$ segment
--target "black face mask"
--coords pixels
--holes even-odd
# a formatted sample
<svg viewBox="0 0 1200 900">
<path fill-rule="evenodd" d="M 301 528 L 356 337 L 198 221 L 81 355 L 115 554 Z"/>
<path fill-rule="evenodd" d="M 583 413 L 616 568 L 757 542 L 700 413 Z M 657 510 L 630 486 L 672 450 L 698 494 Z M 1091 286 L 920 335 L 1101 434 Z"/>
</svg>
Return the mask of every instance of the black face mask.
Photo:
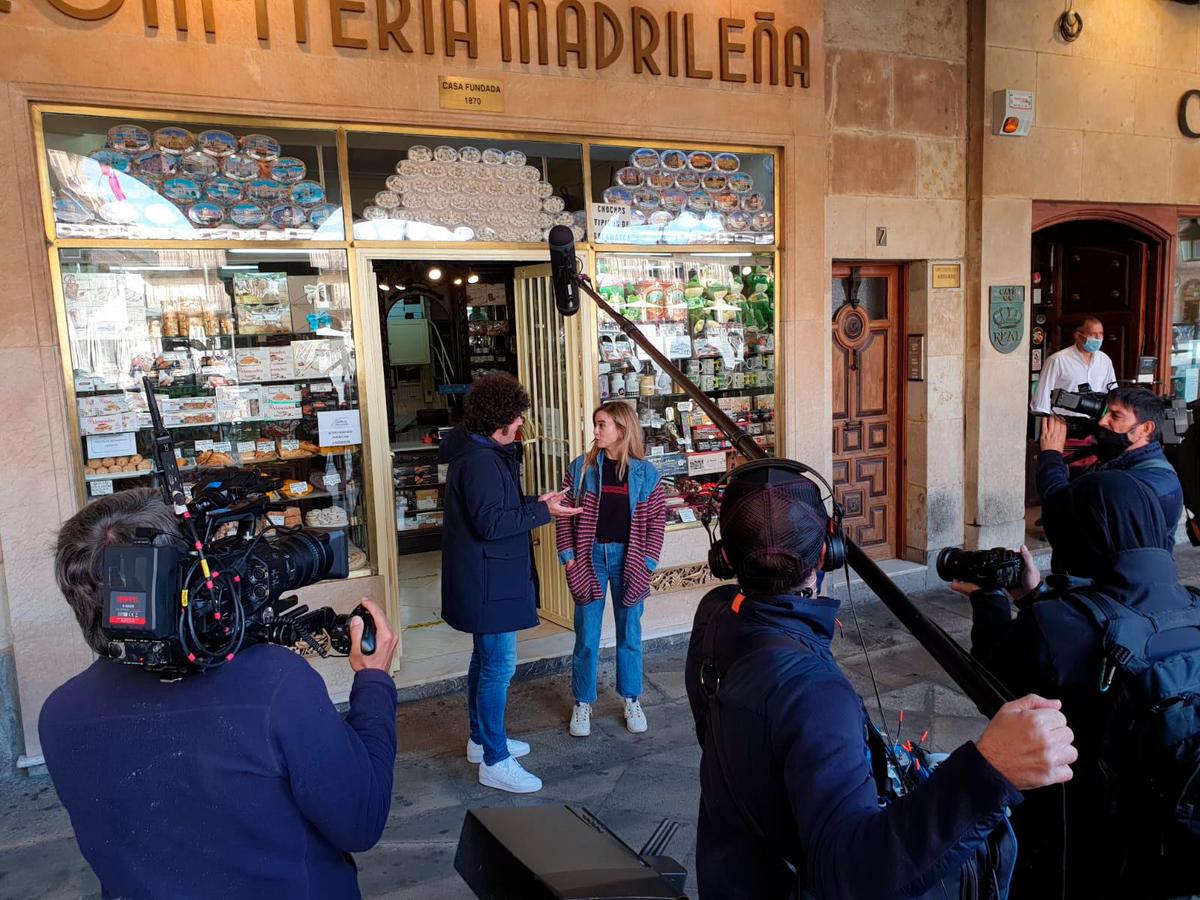
<svg viewBox="0 0 1200 900">
<path fill-rule="evenodd" d="M 1127 432 L 1115 432 L 1106 428 L 1098 428 L 1097 436 L 1096 454 L 1101 461 L 1107 462 L 1117 458 L 1131 446 L 1132 440 Z"/>
</svg>

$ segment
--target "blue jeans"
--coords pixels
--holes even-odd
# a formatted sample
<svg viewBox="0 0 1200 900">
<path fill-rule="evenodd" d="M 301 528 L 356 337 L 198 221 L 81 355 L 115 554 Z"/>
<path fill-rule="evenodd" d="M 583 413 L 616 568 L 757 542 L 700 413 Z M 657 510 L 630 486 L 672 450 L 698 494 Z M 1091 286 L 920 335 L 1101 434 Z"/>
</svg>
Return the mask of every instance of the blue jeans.
<svg viewBox="0 0 1200 900">
<path fill-rule="evenodd" d="M 504 722 L 508 687 L 515 671 L 516 662 L 517 634 L 513 632 L 473 635 L 473 650 L 467 678 L 467 699 L 471 740 L 483 747 L 485 765 L 495 765 L 509 756 Z"/>
<path fill-rule="evenodd" d="M 637 699 L 642 691 L 641 619 L 644 602 L 628 607 L 623 604 L 623 568 L 626 556 L 626 545 L 618 543 L 596 543 L 593 552 L 593 565 L 600 590 L 599 598 L 582 605 L 576 605 L 574 614 L 575 638 L 572 672 L 572 690 L 576 702 L 594 703 L 597 695 L 597 671 L 605 595 L 611 590 L 616 630 L 617 652 L 617 689 L 622 698 Z"/>
</svg>

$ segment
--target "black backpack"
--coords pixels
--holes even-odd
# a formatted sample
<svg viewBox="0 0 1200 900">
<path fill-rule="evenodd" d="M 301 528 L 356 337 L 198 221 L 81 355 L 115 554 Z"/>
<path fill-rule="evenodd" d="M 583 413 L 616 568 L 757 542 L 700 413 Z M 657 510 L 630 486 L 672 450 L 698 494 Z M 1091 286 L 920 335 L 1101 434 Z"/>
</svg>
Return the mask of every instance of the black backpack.
<svg viewBox="0 0 1200 900">
<path fill-rule="evenodd" d="M 721 710 L 720 683 L 742 667 L 781 671 L 797 653 L 810 654 L 810 649 L 801 641 L 781 632 L 763 641 L 753 650 L 735 660 L 725 672 L 720 672 L 714 662 L 718 619 L 731 612 L 729 604 L 723 606 L 709 618 L 703 640 L 701 689 L 707 700 L 706 728 L 702 749 L 715 758 L 722 779 L 746 830 L 766 846 L 775 845 L 751 810 L 746 806 L 720 751 Z M 1007 900 L 1017 854 L 1016 840 L 1005 812 L 997 812 L 1001 822 L 989 831 L 959 845 L 962 861 L 958 867 L 944 866 L 937 872 L 930 872 L 923 891 L 912 900 Z M 886 757 L 887 751 L 884 740 L 863 709 L 865 732 L 863 741 L 882 806 L 896 798 Z M 794 900 L 815 900 L 806 885 L 807 881 L 803 860 L 784 859 L 797 876 Z"/>
<path fill-rule="evenodd" d="M 1087 610 L 1103 633 L 1104 665 L 1096 688 L 1112 697 L 1103 721 L 1093 793 L 1096 813 L 1107 820 L 1105 847 L 1095 847 L 1096 857 L 1111 863 L 1115 886 L 1120 893 L 1142 897 L 1172 897 L 1200 892 L 1200 732 L 1200 596 L 1191 588 L 1192 600 L 1190 607 L 1149 614 L 1124 605 L 1096 589 L 1073 590 L 1069 595 Z M 1180 634 L 1182 649 L 1152 658 L 1147 646 L 1153 637 L 1182 628 L 1194 631 L 1194 641 Z"/>
</svg>

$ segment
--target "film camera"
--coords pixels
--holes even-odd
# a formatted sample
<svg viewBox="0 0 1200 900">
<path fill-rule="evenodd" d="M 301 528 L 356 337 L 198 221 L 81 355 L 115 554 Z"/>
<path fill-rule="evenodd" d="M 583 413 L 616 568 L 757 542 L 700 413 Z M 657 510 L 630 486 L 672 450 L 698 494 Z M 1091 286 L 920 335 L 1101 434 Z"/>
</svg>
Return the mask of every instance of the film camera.
<svg viewBox="0 0 1200 900">
<path fill-rule="evenodd" d="M 974 584 L 986 590 L 1006 589 L 1018 585 L 1021 580 L 1023 561 L 1019 552 L 1001 548 L 971 551 L 945 547 L 939 554 L 936 563 L 937 575 L 946 582 L 957 580 Z"/>
<path fill-rule="evenodd" d="M 271 495 L 283 483 L 266 473 L 214 468 L 186 501 L 171 440 L 162 422 L 149 379 L 144 384 L 153 426 L 156 468 L 165 499 L 179 517 L 183 536 L 146 531 L 132 543 L 108 547 L 103 554 L 103 631 L 109 642 L 110 658 L 158 672 L 180 675 L 224 665 L 243 647 L 259 642 L 306 646 L 320 655 L 350 653 L 349 618 L 326 607 L 310 611 L 285 593 L 325 579 L 344 578 L 348 575 L 348 547 L 345 532 L 262 526 Z M 369 654 L 374 650 L 374 622 L 361 605 L 352 612 L 363 619 L 362 651 Z"/>
</svg>

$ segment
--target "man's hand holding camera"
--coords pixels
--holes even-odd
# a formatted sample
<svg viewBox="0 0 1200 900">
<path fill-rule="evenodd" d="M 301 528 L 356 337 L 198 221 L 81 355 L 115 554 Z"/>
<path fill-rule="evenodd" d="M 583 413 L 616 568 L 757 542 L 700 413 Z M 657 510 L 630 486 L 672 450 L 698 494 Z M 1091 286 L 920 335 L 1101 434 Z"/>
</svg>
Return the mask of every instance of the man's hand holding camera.
<svg viewBox="0 0 1200 900">
<path fill-rule="evenodd" d="M 1042 581 L 1040 572 L 1028 548 L 1023 545 L 1019 548 L 1022 563 L 1020 584 L 1011 586 L 1006 590 L 1013 600 L 1020 600 L 1035 590 Z M 956 579 L 951 581 L 950 587 L 953 591 L 967 597 L 982 589 L 980 585 L 966 581 Z"/>
<path fill-rule="evenodd" d="M 1040 448 L 1041 452 L 1052 451 L 1060 453 L 1064 452 L 1068 432 L 1067 423 L 1062 417 L 1055 415 L 1049 415 L 1043 419 L 1040 440 Z"/>
</svg>

